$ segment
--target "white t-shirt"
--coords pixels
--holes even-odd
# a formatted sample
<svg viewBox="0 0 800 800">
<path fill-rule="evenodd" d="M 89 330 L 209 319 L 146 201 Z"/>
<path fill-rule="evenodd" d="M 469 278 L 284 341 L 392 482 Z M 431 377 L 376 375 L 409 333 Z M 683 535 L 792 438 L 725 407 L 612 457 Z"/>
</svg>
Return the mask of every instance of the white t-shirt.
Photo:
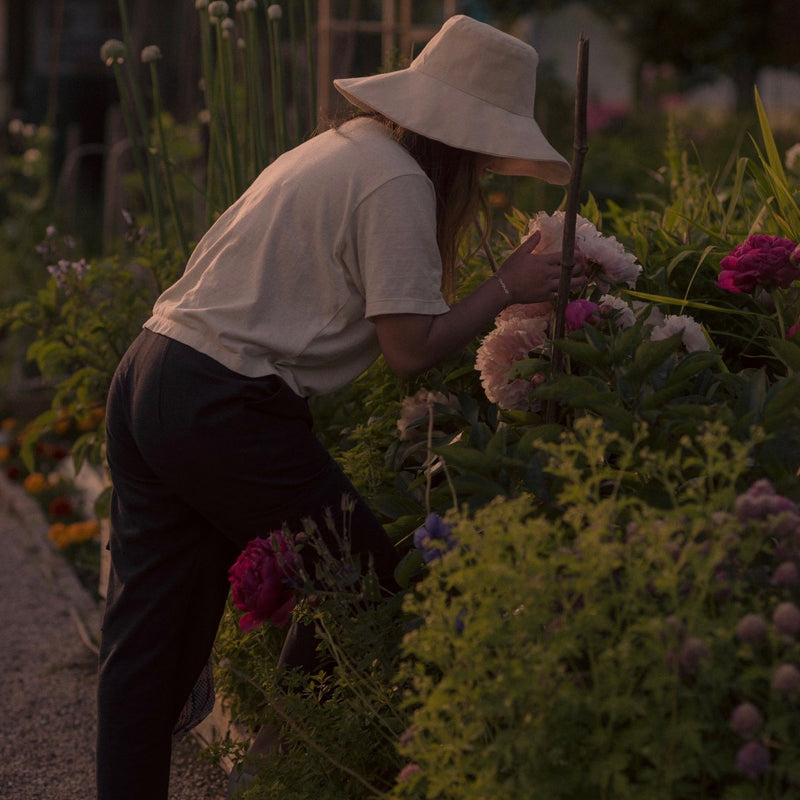
<svg viewBox="0 0 800 800">
<path fill-rule="evenodd" d="M 436 315 L 449 311 L 441 292 L 442 263 L 436 240 L 435 196 L 433 186 L 416 161 L 375 120 L 360 118 L 317 136 L 275 160 L 212 226 L 194 249 L 183 276 L 160 296 L 145 327 L 187 344 L 238 373 L 252 377 L 278 373 L 299 395 L 321 394 L 340 388 L 363 372 L 381 352 L 371 317 L 400 313 Z"/>
</svg>

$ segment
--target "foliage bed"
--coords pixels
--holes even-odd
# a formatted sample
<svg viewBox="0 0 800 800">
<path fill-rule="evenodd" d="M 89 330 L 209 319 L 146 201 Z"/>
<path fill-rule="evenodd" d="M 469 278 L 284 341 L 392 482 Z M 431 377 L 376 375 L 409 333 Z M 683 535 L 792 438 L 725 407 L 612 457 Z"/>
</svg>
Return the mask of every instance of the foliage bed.
<svg viewBox="0 0 800 800">
<path fill-rule="evenodd" d="M 757 96 L 754 138 L 719 173 L 709 174 L 673 132 L 657 180 L 628 205 L 586 197 L 580 215 L 633 254 L 643 269 L 635 285 L 617 285 L 612 293 L 634 316 L 625 328 L 611 314 L 589 316 L 558 341 L 528 352 L 509 368 L 508 379 L 525 382 L 524 406 L 506 409 L 488 400 L 475 346 L 414 382 L 398 381 L 380 361 L 348 389 L 313 402 L 319 434 L 382 519 L 399 548 L 398 593 L 380 596 L 370 574 L 358 577 L 322 554 L 322 573 L 300 576 L 294 618 L 316 629 L 321 666 L 314 675 L 278 674 L 275 666 L 284 632 L 268 625 L 243 633 L 230 606 L 215 646 L 217 685 L 246 725 L 278 725 L 283 742 L 243 798 L 452 798 L 667 797 L 784 798 L 798 792 L 798 762 L 800 502 L 800 280 L 733 293 L 720 284 L 721 261 L 755 233 L 800 243 L 797 169 L 786 165 Z M 54 227 L 42 229 L 39 250 L 51 268 L 49 278 L 7 294 L 2 323 L 31 341 L 29 355 L 53 391 L 53 403 L 5 453 L 34 492 L 50 486 L 37 480 L 37 447 L 58 433 L 65 419 L 90 421 L 69 441 L 75 460 L 102 463 L 103 432 L 99 416 L 113 369 L 161 288 L 179 272 L 196 223 L 189 174 L 197 167 L 196 154 L 175 148 L 176 130 L 158 102 L 157 49 L 146 48 L 152 118 L 146 117 L 125 41 L 104 46 L 103 57 L 118 79 L 128 122 L 137 135 L 137 212 L 113 255 L 83 261 Z M 225 3 L 201 3 L 208 148 L 203 219 L 207 224 L 300 129 L 286 122 L 278 102 L 270 128 L 252 111 L 264 88 L 254 78 L 256 32 L 266 25 L 272 78 L 280 80 L 279 15 L 252 2 L 236 5 L 244 43 L 235 57 Z M 497 218 L 492 255 L 500 260 L 538 208 L 508 209 Z M 485 253 L 466 255 L 462 292 L 490 275 Z M 653 310 L 672 320 L 671 334 L 653 338 Z M 704 346 L 687 345 L 686 328 L 702 335 Z M 555 349 L 565 356 L 565 370 L 551 367 Z M 598 305 L 600 289 L 589 289 L 583 299 Z M 302 532 L 309 547 L 317 540 L 311 530 Z"/>
</svg>

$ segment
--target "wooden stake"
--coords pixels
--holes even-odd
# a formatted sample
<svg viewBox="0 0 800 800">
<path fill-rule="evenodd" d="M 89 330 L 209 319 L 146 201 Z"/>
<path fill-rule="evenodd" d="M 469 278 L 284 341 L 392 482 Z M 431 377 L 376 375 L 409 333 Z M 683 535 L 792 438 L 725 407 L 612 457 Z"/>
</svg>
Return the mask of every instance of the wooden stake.
<svg viewBox="0 0 800 800">
<path fill-rule="evenodd" d="M 553 340 L 562 339 L 565 331 L 565 312 L 569 300 L 572 272 L 575 262 L 575 232 L 583 165 L 588 148 L 587 137 L 588 58 L 590 41 L 581 34 L 578 42 L 576 93 L 574 119 L 573 159 L 564 215 L 564 225 L 562 245 L 562 267 L 556 306 Z M 551 362 L 553 375 L 559 375 L 563 370 L 563 352 L 554 348 Z M 548 400 L 546 407 L 545 418 L 548 423 L 555 422 L 557 414 L 556 400 Z"/>
</svg>

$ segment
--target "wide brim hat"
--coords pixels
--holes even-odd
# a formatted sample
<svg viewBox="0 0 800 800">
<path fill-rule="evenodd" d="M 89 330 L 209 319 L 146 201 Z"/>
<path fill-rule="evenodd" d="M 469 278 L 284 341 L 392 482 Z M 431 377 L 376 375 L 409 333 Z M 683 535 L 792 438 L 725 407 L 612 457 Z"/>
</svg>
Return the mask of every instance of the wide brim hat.
<svg viewBox="0 0 800 800">
<path fill-rule="evenodd" d="M 464 15 L 457 15 L 449 18 L 407 68 L 370 76 L 334 80 L 334 86 L 343 96 L 362 110 L 379 113 L 404 128 L 454 147 L 494 157 L 487 169 L 502 174 L 538 177 L 555 184 L 568 183 L 571 167 L 546 139 L 534 117 L 536 74 L 539 58 L 535 49 L 517 38 Z"/>
</svg>

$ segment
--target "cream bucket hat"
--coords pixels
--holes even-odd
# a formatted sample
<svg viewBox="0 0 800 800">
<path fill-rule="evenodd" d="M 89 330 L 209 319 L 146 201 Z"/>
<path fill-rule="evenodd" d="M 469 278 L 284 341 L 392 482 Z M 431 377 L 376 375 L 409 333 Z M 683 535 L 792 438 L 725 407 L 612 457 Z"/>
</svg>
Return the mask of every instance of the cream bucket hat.
<svg viewBox="0 0 800 800">
<path fill-rule="evenodd" d="M 407 68 L 371 76 L 334 80 L 334 86 L 349 101 L 363 110 L 378 112 L 402 127 L 451 146 L 496 157 L 487 168 L 501 174 L 534 176 L 556 184 L 568 183 L 570 173 L 569 164 L 546 140 L 533 116 L 538 55 L 535 49 L 515 37 L 463 15 L 455 15 L 448 20 Z"/>
</svg>

